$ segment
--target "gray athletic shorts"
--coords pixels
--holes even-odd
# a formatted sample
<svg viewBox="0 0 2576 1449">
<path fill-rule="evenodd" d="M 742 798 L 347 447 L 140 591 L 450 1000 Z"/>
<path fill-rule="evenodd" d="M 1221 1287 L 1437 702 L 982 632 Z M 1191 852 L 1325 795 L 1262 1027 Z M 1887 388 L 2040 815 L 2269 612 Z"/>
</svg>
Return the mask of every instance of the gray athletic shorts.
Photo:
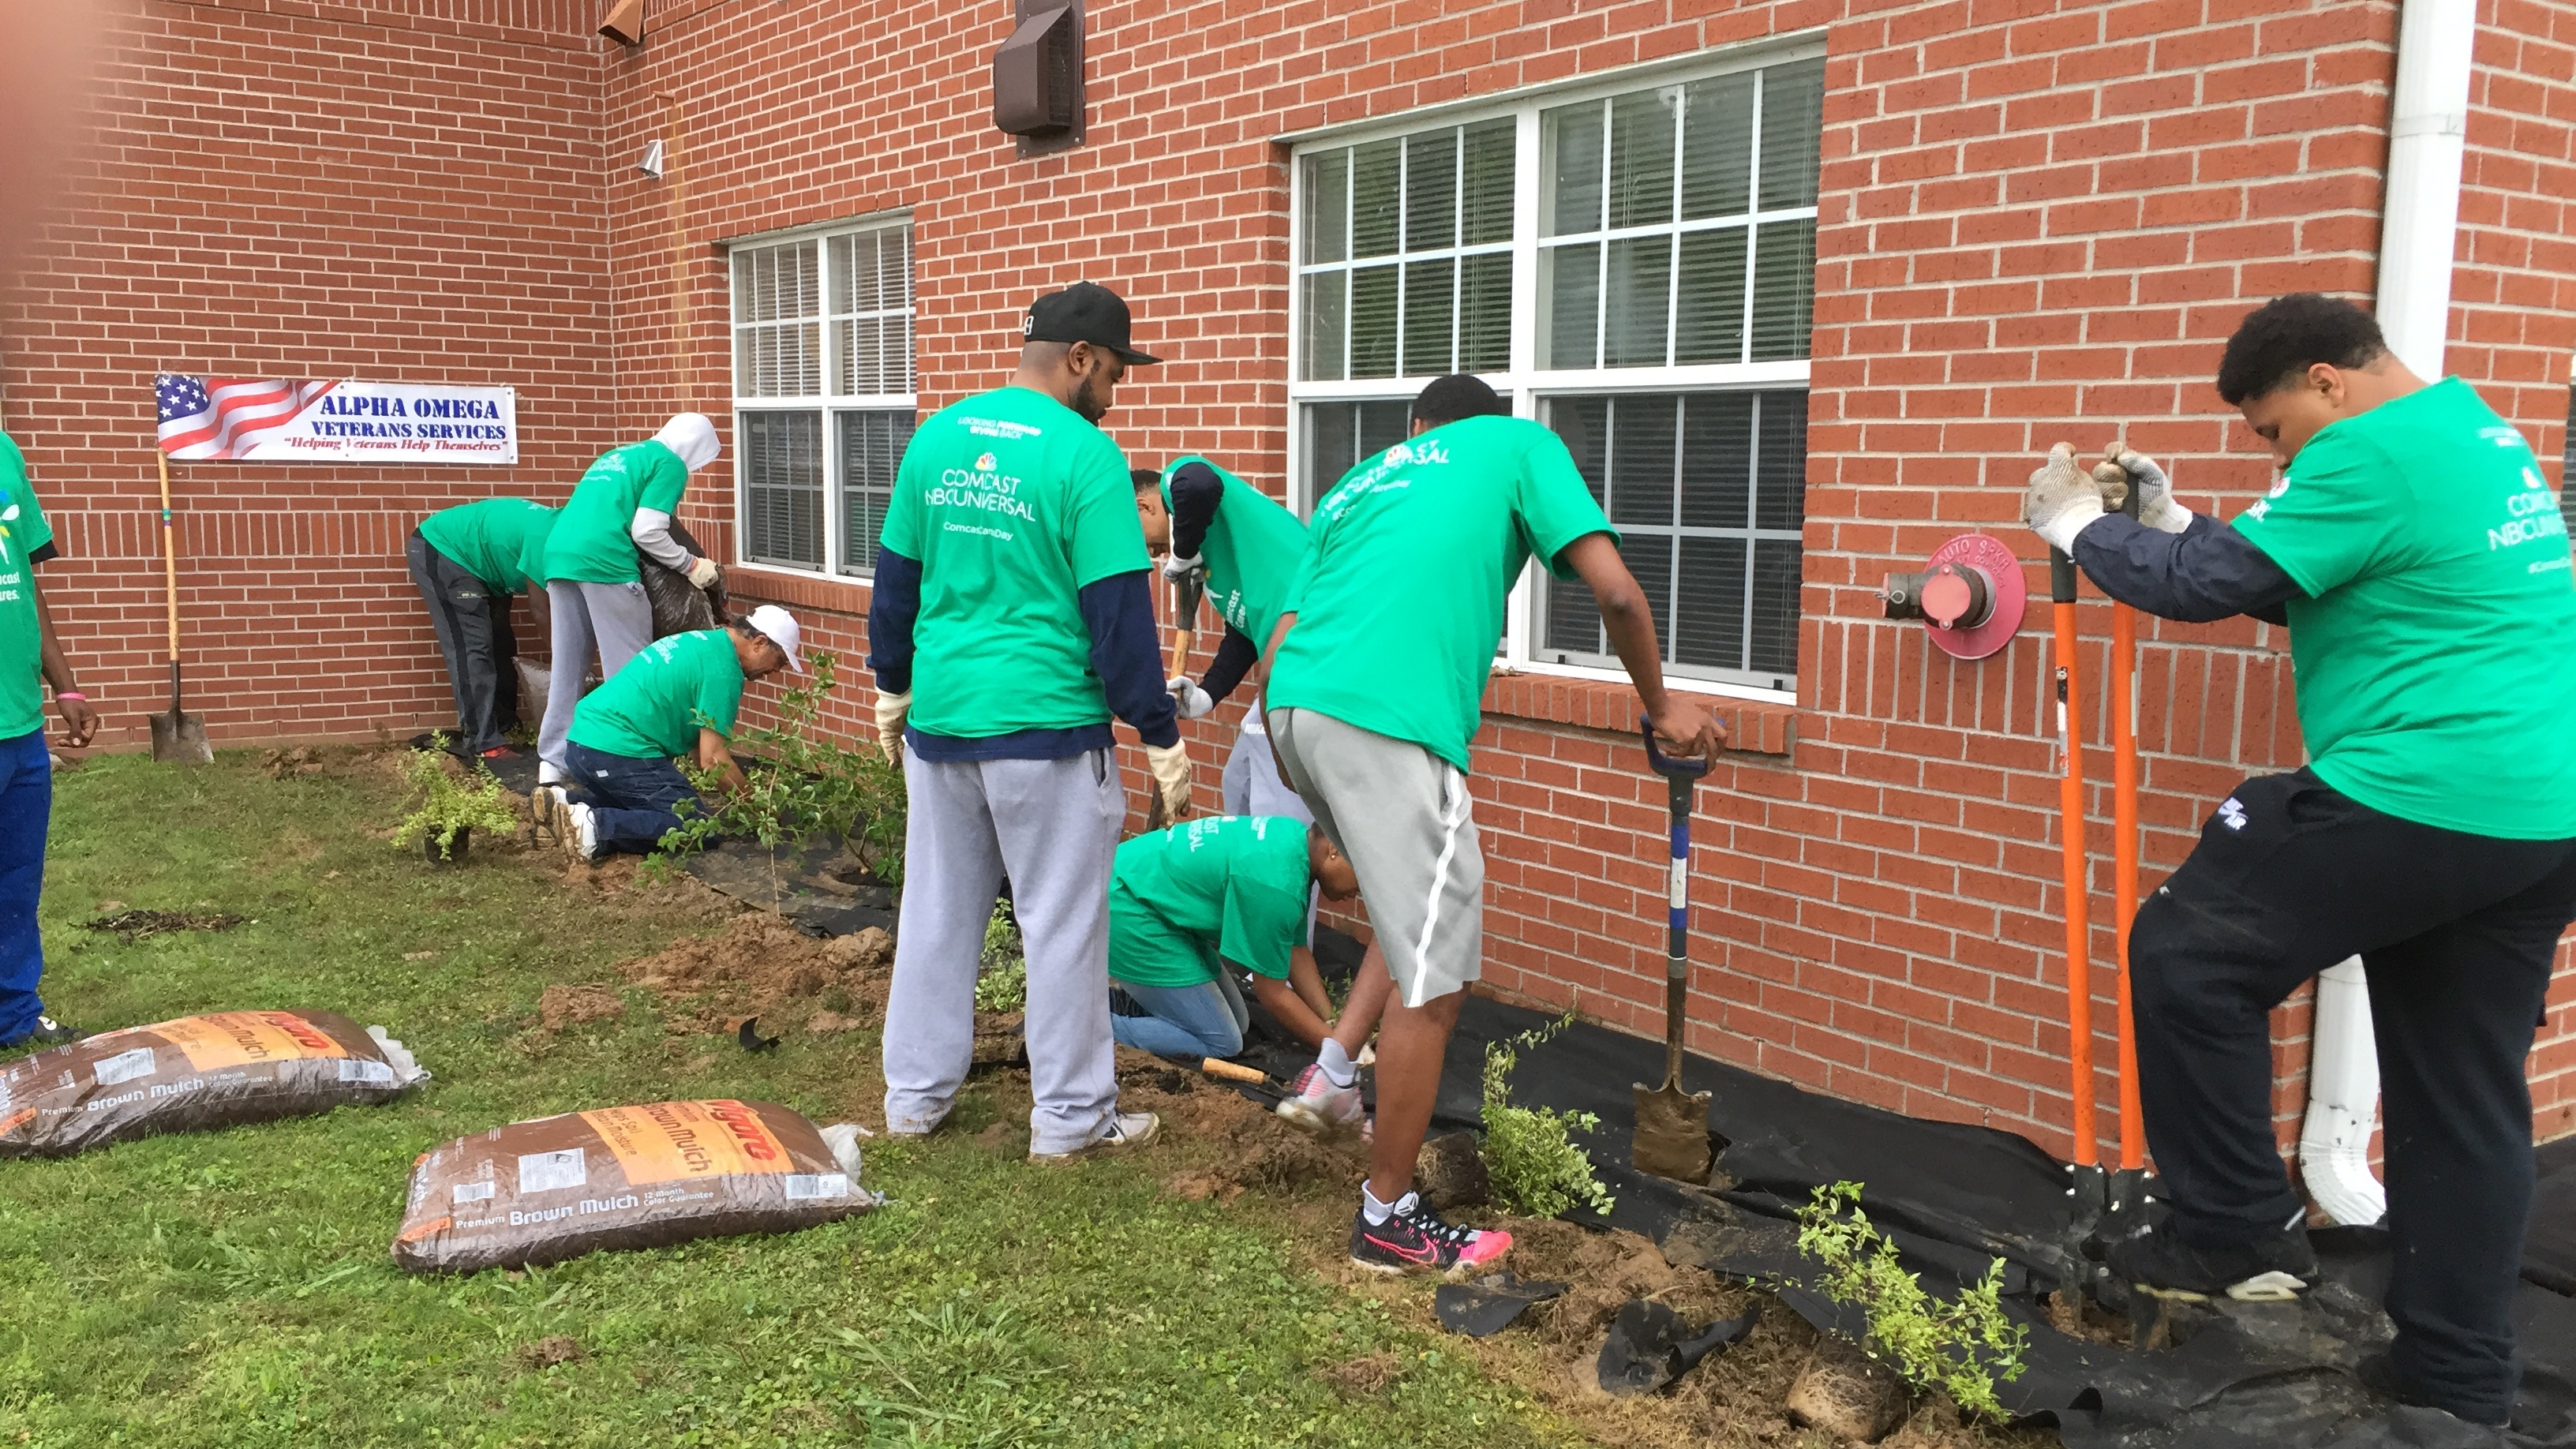
<svg viewBox="0 0 2576 1449">
<path fill-rule="evenodd" d="M 1483 862 L 1464 773 L 1419 744 L 1370 732 L 1311 710 L 1275 707 L 1269 714 L 1272 745 L 1290 780 L 1324 829 L 1354 866 L 1376 940 L 1408 1007 L 1457 991 L 1480 977 Z"/>
</svg>

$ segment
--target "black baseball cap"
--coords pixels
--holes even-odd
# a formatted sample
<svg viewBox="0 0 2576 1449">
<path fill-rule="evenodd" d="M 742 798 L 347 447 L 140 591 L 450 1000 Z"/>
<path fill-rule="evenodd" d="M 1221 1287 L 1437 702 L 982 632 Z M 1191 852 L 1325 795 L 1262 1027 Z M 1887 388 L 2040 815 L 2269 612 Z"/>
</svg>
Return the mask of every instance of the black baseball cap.
<svg viewBox="0 0 2576 1449">
<path fill-rule="evenodd" d="M 1065 289 L 1038 297 L 1023 318 L 1023 332 L 1025 341 L 1084 342 L 1109 349 L 1130 365 L 1159 363 L 1160 359 L 1132 348 L 1130 316 L 1126 303 L 1106 286 L 1081 281 Z"/>
</svg>

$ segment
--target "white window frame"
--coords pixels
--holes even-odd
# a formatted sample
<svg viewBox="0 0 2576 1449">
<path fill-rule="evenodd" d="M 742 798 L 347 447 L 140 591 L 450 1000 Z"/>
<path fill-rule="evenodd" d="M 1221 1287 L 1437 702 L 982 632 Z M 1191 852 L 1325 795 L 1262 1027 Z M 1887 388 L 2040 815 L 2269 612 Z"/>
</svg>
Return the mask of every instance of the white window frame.
<svg viewBox="0 0 2576 1449">
<path fill-rule="evenodd" d="M 1513 322 L 1507 371 L 1479 375 L 1512 404 L 1514 416 L 1536 420 L 1544 398 L 1560 395 L 1761 389 L 1811 386 L 1811 360 L 1554 370 L 1536 366 L 1540 330 L 1538 279 L 1542 238 L 1542 111 L 1825 56 L 1823 36 L 1810 34 L 1737 47 L 1680 62 L 1662 61 L 1594 74 L 1572 83 L 1539 87 L 1483 102 L 1425 108 L 1368 124 L 1291 136 L 1288 295 L 1289 380 L 1287 457 L 1290 504 L 1301 516 L 1310 513 L 1305 403 L 1411 398 L 1433 375 L 1334 381 L 1303 381 L 1306 205 L 1302 163 L 1309 154 L 1510 116 L 1516 119 L 1513 255 Z M 1622 670 L 1544 660 L 1536 655 L 1537 567 L 1534 563 L 1512 589 L 1499 662 L 1519 672 L 1618 682 L 1628 679 Z M 1697 694 L 1795 704 L 1796 680 L 1778 689 L 1676 673 L 1666 668 L 1667 686 Z M 1811 208 L 1745 213 L 1753 223 L 1816 216 Z M 1613 231 L 1609 237 L 1700 229 L 1706 221 Z"/>
<path fill-rule="evenodd" d="M 831 238 L 900 227 L 913 232 L 914 214 L 904 209 L 727 240 L 727 372 L 737 450 L 734 470 L 732 566 L 864 587 L 872 582 L 872 572 L 841 572 L 843 517 L 836 487 L 844 469 L 836 414 L 853 411 L 908 411 L 918 415 L 918 392 L 875 394 L 836 393 L 832 324 L 859 314 L 833 312 L 834 284 Z M 745 322 L 733 315 L 732 254 L 792 243 L 811 243 L 816 256 L 818 312 L 815 319 L 821 331 L 823 393 L 801 397 L 762 397 L 740 394 L 737 345 L 740 334 L 762 324 Z M 749 481 L 738 450 L 746 412 L 812 412 L 821 419 L 823 459 L 823 561 L 815 568 L 766 560 L 754 562 L 747 555 L 748 530 L 745 526 Z M 912 286 L 909 312 L 913 325 L 914 379 L 918 384 L 919 292 Z M 917 262 L 918 234 L 914 231 L 907 257 Z"/>
</svg>

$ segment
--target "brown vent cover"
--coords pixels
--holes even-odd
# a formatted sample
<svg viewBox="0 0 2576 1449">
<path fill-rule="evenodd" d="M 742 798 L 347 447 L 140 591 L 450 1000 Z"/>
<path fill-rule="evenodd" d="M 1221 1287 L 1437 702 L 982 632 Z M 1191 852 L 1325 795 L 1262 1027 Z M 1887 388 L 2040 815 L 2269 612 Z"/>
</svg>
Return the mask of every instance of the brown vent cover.
<svg viewBox="0 0 2576 1449">
<path fill-rule="evenodd" d="M 597 33 L 623 45 L 634 46 L 641 43 L 645 29 L 645 0 L 612 0 Z"/>
<path fill-rule="evenodd" d="M 1016 29 L 996 53 L 993 64 L 994 123 L 999 130 L 1038 143 L 1076 140 L 1081 118 L 1082 47 L 1081 18 L 1077 5 L 1061 4 L 1024 13 Z"/>
</svg>

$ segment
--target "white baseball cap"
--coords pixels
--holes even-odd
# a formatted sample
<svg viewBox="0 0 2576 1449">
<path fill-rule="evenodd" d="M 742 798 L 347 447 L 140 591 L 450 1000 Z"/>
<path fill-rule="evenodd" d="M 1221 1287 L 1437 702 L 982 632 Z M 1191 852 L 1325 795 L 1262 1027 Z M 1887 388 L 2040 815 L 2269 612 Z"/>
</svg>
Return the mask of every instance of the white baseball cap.
<svg viewBox="0 0 2576 1449">
<path fill-rule="evenodd" d="M 801 627 L 785 608 L 772 604 L 765 604 L 754 608 L 744 621 L 747 626 L 771 641 L 783 651 L 789 670 L 799 673 L 805 672 L 801 659 Z"/>
</svg>

